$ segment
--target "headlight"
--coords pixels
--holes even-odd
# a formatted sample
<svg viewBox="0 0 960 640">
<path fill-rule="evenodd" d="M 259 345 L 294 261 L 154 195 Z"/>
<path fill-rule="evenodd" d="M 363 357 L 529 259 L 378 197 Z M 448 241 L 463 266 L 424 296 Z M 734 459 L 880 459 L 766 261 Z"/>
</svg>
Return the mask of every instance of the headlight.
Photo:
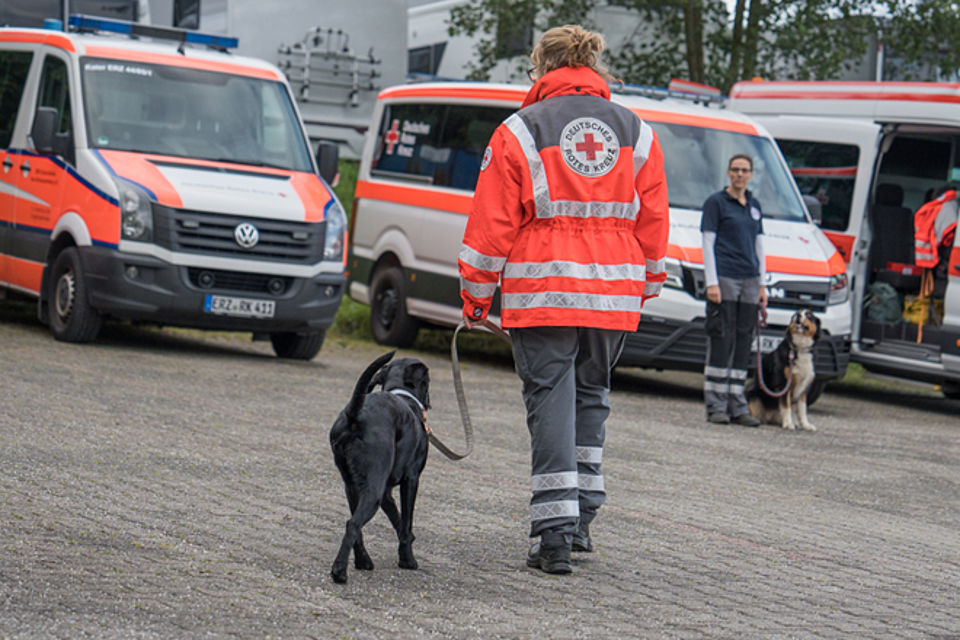
<svg viewBox="0 0 960 640">
<path fill-rule="evenodd" d="M 828 300 L 829 305 L 842 303 L 847 301 L 849 294 L 848 279 L 846 273 L 830 276 L 830 292 Z"/>
<path fill-rule="evenodd" d="M 679 261 L 677 260 L 667 258 L 665 261 L 666 278 L 663 286 L 679 289 L 684 289 L 683 274 L 683 270 Z"/>
<path fill-rule="evenodd" d="M 116 181 L 119 192 L 119 206 L 121 214 L 121 237 L 125 239 L 146 242 L 152 241 L 153 222 L 151 202 L 150 197 L 144 189 L 128 181 L 120 179 Z"/>
<path fill-rule="evenodd" d="M 325 236 L 323 256 L 323 260 L 343 260 L 344 256 L 344 252 L 346 221 L 346 216 L 342 206 L 335 198 L 325 213 Z"/>
</svg>

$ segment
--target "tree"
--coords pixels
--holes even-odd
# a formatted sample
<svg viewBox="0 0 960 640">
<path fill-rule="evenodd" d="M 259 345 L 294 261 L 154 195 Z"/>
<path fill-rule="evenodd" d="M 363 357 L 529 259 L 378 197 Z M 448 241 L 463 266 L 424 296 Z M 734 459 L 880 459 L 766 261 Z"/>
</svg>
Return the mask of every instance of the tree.
<svg viewBox="0 0 960 640">
<path fill-rule="evenodd" d="M 949 0 L 886 0 L 890 16 L 884 26 L 882 39 L 889 53 L 888 58 L 894 58 L 893 65 L 899 78 L 932 80 L 956 77 L 960 69 L 960 48 L 957 37 L 960 32 L 960 4 Z"/>
<path fill-rule="evenodd" d="M 955 44 L 960 28 L 960 9 L 956 0 L 737 0 L 731 18 L 725 0 L 473 0 L 451 11 L 450 34 L 497 34 L 499 39 L 520 25 L 530 25 L 539 32 L 552 25 L 574 22 L 587 25 L 598 8 L 614 4 L 636 13 L 636 27 L 631 38 L 607 53 L 612 71 L 628 83 L 666 85 L 673 76 L 729 89 L 735 81 L 759 76 L 769 79 L 835 79 L 864 61 L 872 37 L 882 30 L 884 42 L 898 55 L 906 72 L 921 75 L 932 66 L 951 76 L 960 71 L 960 45 Z M 478 57 L 468 77 L 485 80 L 503 51 L 489 35 L 481 36 L 476 47 Z M 879 3 L 886 3 L 887 17 L 877 17 Z M 532 31 L 521 49 L 526 52 L 532 44 Z M 656 25 L 656 37 L 651 37 L 645 25 Z"/>
</svg>

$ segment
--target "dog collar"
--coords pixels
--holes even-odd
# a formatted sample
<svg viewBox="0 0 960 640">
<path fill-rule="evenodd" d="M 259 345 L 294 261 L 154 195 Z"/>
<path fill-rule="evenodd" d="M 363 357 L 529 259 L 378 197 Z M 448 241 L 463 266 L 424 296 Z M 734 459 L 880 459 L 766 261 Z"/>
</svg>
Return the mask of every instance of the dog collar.
<svg viewBox="0 0 960 640">
<path fill-rule="evenodd" d="M 401 388 L 396 388 L 389 391 L 392 394 L 405 396 L 413 400 L 424 413 L 426 409 L 424 406 L 415 395 L 405 389 Z"/>
</svg>

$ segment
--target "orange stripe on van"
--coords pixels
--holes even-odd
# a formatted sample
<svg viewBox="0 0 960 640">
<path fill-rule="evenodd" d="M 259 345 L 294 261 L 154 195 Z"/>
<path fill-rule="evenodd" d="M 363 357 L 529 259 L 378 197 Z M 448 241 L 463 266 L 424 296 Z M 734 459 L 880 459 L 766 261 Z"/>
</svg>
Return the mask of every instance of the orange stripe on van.
<svg viewBox="0 0 960 640">
<path fill-rule="evenodd" d="M 84 53 L 88 56 L 137 62 L 164 65 L 253 77 L 270 80 L 280 80 L 279 76 L 272 70 L 230 63 L 202 59 L 193 57 L 137 51 L 113 47 L 95 46 L 86 46 Z"/>
<path fill-rule="evenodd" d="M 637 108 L 629 109 L 642 119 L 649 122 L 657 122 L 671 124 L 676 124 L 727 131 L 752 135 L 758 135 L 757 128 L 748 123 L 717 118 L 678 113 L 674 113 Z"/>
<path fill-rule="evenodd" d="M 72 52 L 76 51 L 74 44 L 70 39 L 62 35 L 51 33 L 47 34 L 26 32 L 20 32 L 14 31 L 0 34 L 0 42 L 23 42 L 44 44 L 66 50 Z"/>
<path fill-rule="evenodd" d="M 855 236 L 846 234 L 828 231 L 824 230 L 823 233 L 834 245 L 845 263 L 849 263 L 852 253 L 853 246 L 855 241 Z"/>
<path fill-rule="evenodd" d="M 299 197 L 304 206 L 306 222 L 318 222 L 322 221 L 325 208 L 332 198 L 319 177 L 313 174 L 297 172 L 290 175 L 290 184 Z"/>
<path fill-rule="evenodd" d="M 358 180 L 356 187 L 355 197 L 387 201 L 433 209 L 444 210 L 469 215 L 473 199 L 472 195 L 464 195 L 411 187 L 384 184 Z"/>
<path fill-rule="evenodd" d="M 948 275 L 951 276 L 960 277 L 960 246 L 954 246 L 951 251 L 948 269 Z M 953 286 L 958 286 L 954 284 Z"/>
<path fill-rule="evenodd" d="M 43 270 L 44 264 L 18 258 L 11 256 L 7 256 L 7 273 L 8 283 L 39 294 L 41 287 Z"/>
<path fill-rule="evenodd" d="M 521 89 L 515 90 L 500 88 L 486 88 L 479 84 L 475 87 L 441 87 L 403 86 L 384 90 L 379 95 L 379 99 L 390 98 L 447 98 L 470 99 L 482 99 L 515 102 L 519 107 L 527 93 Z"/>
<path fill-rule="evenodd" d="M 791 173 L 796 176 L 855 176 L 857 171 L 856 165 L 849 167 L 826 168 L 806 167 L 795 167 L 790 169 Z"/>
<path fill-rule="evenodd" d="M 826 262 L 817 260 L 772 256 L 767 256 L 766 265 L 767 271 L 771 272 L 815 276 L 829 276 L 845 272 L 846 268 L 838 253 L 834 252 L 830 259 Z M 703 264 L 702 247 L 686 247 L 670 244 L 667 251 L 667 257 L 696 264 Z"/>
<path fill-rule="evenodd" d="M 138 153 L 112 150 L 100 149 L 99 153 L 117 175 L 149 189 L 157 198 L 159 204 L 175 208 L 182 208 L 183 204 L 179 194 L 154 163 L 150 162 L 150 158 L 164 158 L 164 156 L 150 156 Z"/>
</svg>

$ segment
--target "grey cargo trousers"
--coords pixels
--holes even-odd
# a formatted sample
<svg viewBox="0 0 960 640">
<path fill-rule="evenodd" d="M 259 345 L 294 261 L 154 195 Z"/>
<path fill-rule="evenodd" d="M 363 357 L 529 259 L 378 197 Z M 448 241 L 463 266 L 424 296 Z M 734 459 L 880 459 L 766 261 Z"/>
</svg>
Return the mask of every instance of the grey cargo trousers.
<svg viewBox="0 0 960 640">
<path fill-rule="evenodd" d="M 735 279 L 719 276 L 722 303 L 718 305 L 708 301 L 706 330 L 708 338 L 705 367 L 704 396 L 707 414 L 718 412 L 734 417 L 749 414 L 749 408 L 744 392 L 758 312 L 759 277 Z"/>
<path fill-rule="evenodd" d="M 523 383 L 522 392 L 527 412 L 527 424 L 531 439 L 531 521 L 530 536 L 534 537 L 549 529 L 561 533 L 575 533 L 580 519 L 589 524 L 606 498 L 601 467 L 606 420 L 610 412 L 608 396 L 612 369 L 622 350 L 626 333 L 620 331 L 572 327 L 532 327 L 510 329 L 516 370 Z"/>
</svg>

